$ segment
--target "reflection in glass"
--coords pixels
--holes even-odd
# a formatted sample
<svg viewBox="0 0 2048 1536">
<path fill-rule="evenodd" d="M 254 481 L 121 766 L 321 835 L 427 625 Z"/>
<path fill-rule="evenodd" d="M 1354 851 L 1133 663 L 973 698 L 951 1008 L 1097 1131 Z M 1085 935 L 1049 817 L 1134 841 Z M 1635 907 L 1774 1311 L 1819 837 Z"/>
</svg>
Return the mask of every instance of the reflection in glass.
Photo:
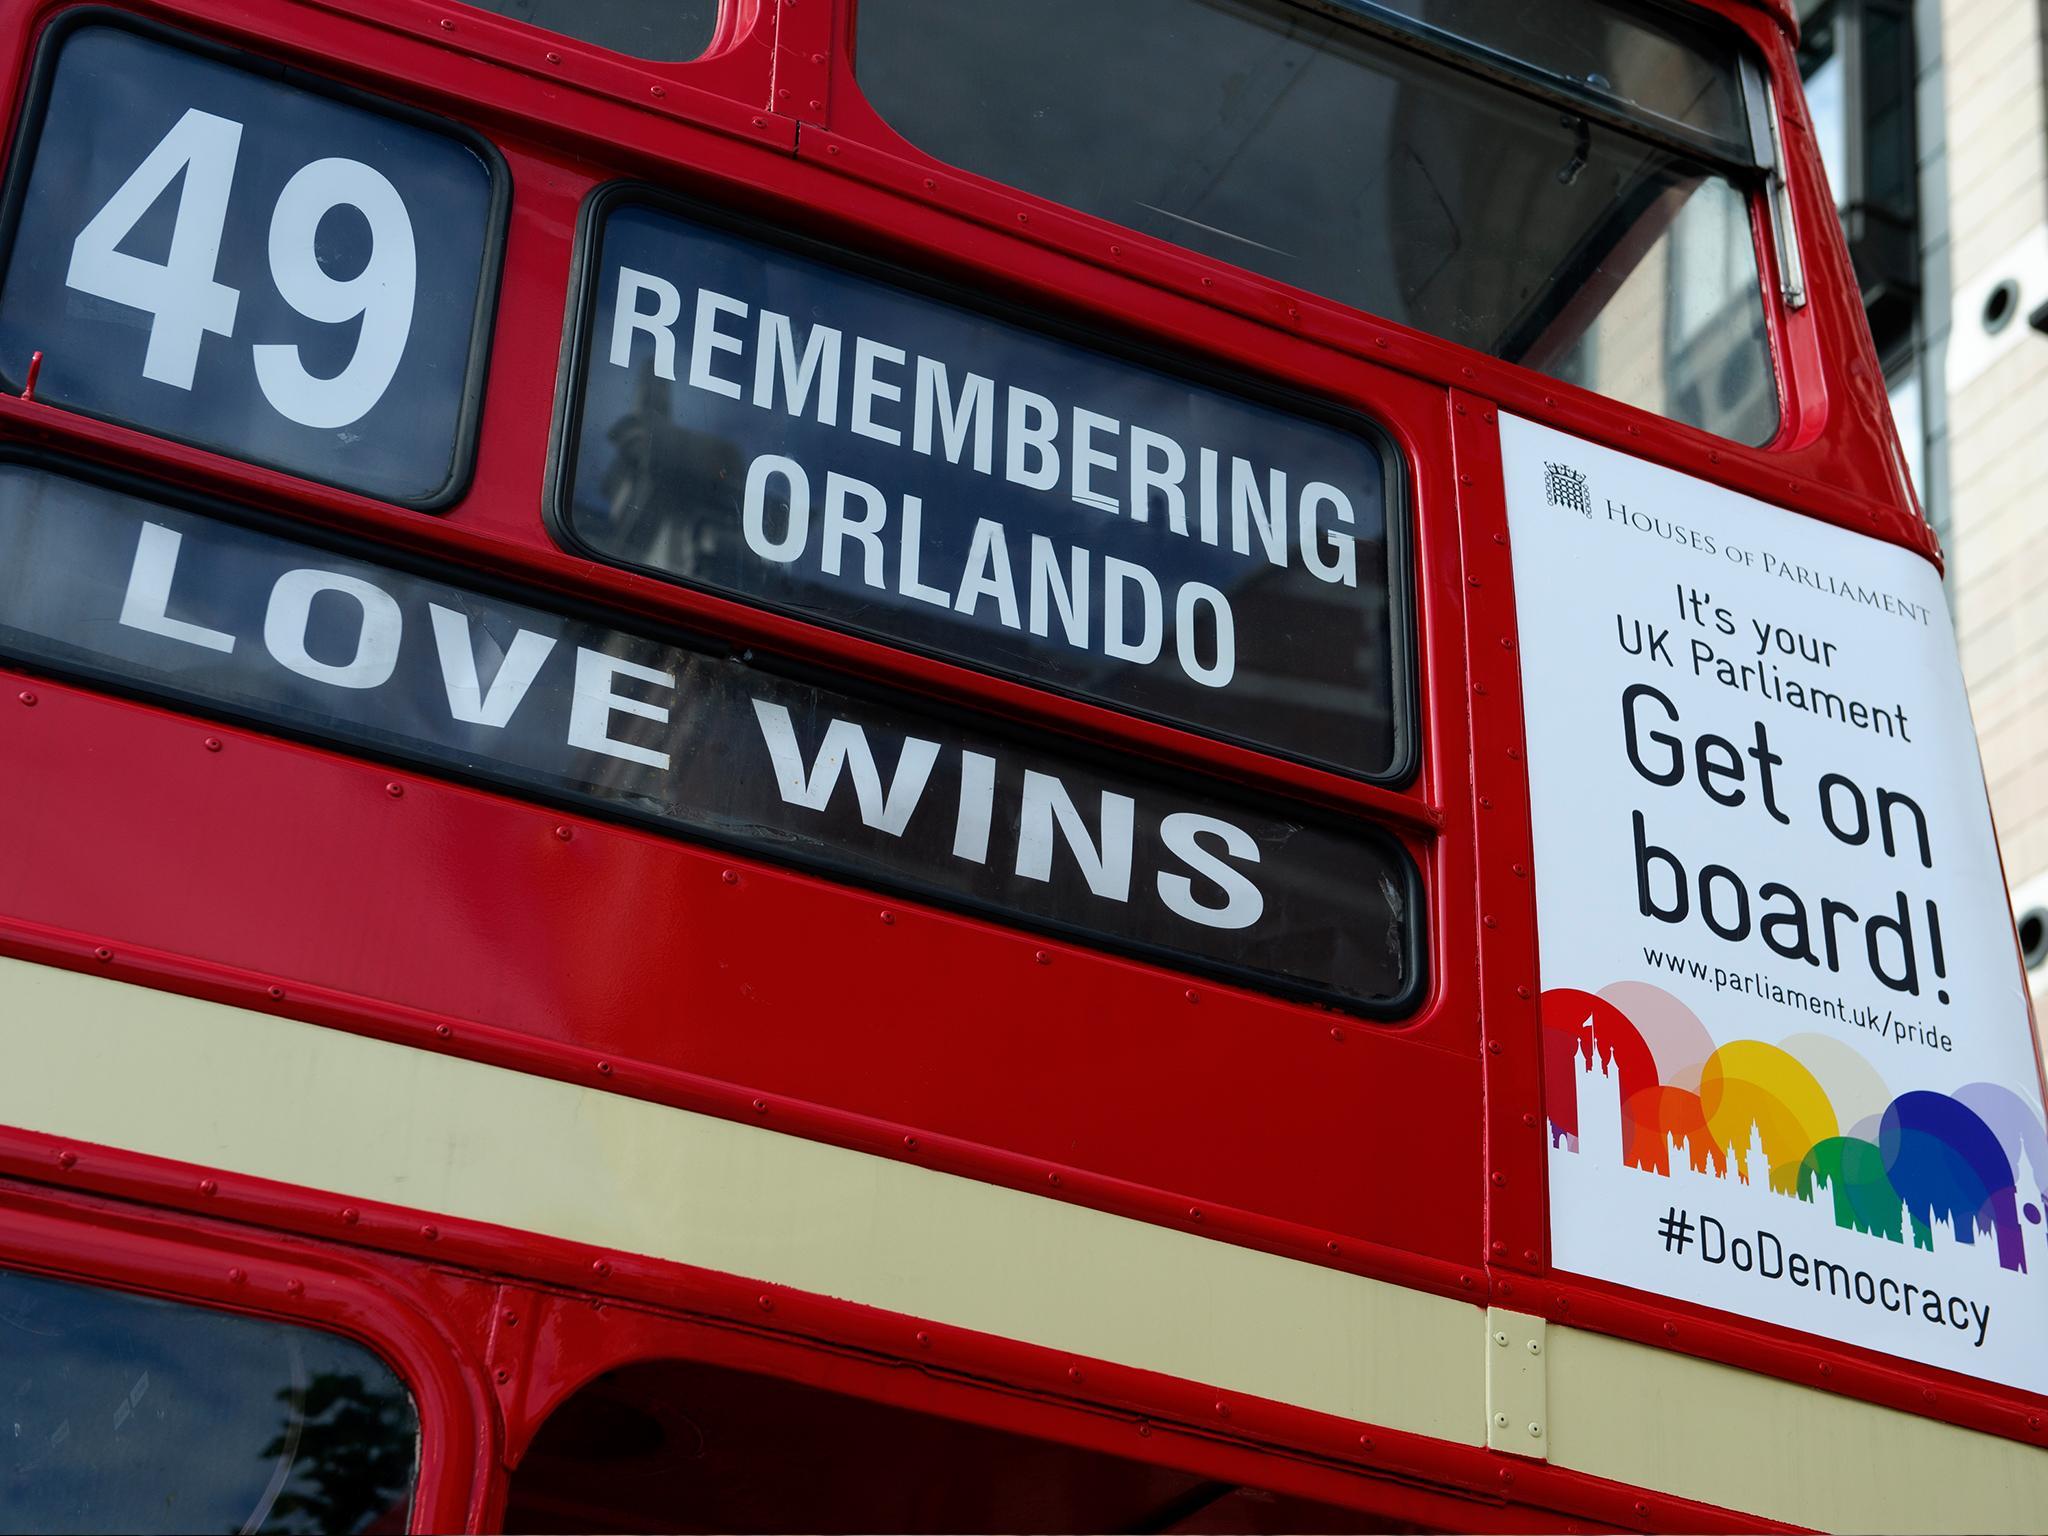
<svg viewBox="0 0 2048 1536">
<path fill-rule="evenodd" d="M 549 31 L 647 60 L 676 62 L 694 60 L 703 54 L 713 38 L 718 12 L 718 0 L 463 0 L 467 4 Z"/>
<path fill-rule="evenodd" d="M 399 1532 L 405 1528 L 417 1460 L 418 1423 L 411 1397 L 388 1368 L 362 1346 L 312 1330 L 91 1286 L 0 1270 L 0 1528 L 56 1533 L 97 1531 L 287 1533 Z"/>
<path fill-rule="evenodd" d="M 1743 191 L 1702 161 L 1368 34 L 1336 17 L 1272 0 L 1044 0 L 1032 6 L 957 5 L 948 0 L 866 0 L 859 12 L 859 72 L 864 91 L 890 124 L 922 149 L 971 170 L 1340 301 L 1749 443 L 1769 439 L 1778 424 L 1773 390 L 1699 388 L 1689 353 L 1670 344 L 1672 240 L 1696 201 L 1748 217 Z M 1754 378 L 1770 380 L 1761 279 L 1748 247 L 1739 263 L 1689 271 Z"/>
</svg>

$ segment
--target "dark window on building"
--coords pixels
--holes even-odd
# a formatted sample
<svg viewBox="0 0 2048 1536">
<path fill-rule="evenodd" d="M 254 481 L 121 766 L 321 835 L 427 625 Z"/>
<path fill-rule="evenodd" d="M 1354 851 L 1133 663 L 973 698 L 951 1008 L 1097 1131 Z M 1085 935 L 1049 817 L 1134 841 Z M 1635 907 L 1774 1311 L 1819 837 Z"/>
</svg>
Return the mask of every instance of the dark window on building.
<svg viewBox="0 0 2048 1536">
<path fill-rule="evenodd" d="M 0 1529 L 43 1532 L 355 1533 L 404 1530 L 416 1475 L 419 1431 L 414 1401 L 392 1371 L 364 1347 L 323 1332 L 89 1285 L 0 1270 Z"/>
<path fill-rule="evenodd" d="M 469 5 L 552 32 L 644 59 L 656 61 L 685 61 L 699 58 L 712 43 L 718 15 L 718 0 L 464 0 Z"/>
<path fill-rule="evenodd" d="M 877 110 L 915 145 L 962 167 L 1331 298 L 1748 443 L 1768 440 L 1779 422 L 1749 210 L 1760 183 L 1757 150 L 1734 115 L 1745 91 L 1733 43 L 1692 48 L 1673 30 L 1622 26 L 1604 5 L 1586 13 L 1613 26 L 1577 26 L 1584 48 L 1528 32 L 1506 7 L 1393 1 L 1332 12 L 1275 0 L 1045 0 L 1026 6 L 959 4 L 952 0 L 863 0 L 859 13 L 859 79 Z M 1712 357 L 1687 346 L 1698 315 L 1713 317 Z M 1735 387 L 1707 387 L 1702 371 L 1734 377 Z M 1683 316 L 1672 269 L 1685 264 Z"/>
<path fill-rule="evenodd" d="M 1910 0 L 1829 0 L 1806 21 L 1799 58 L 1815 130 L 1880 357 L 1892 371 L 1909 342 L 1919 300 L 1913 42 Z"/>
</svg>

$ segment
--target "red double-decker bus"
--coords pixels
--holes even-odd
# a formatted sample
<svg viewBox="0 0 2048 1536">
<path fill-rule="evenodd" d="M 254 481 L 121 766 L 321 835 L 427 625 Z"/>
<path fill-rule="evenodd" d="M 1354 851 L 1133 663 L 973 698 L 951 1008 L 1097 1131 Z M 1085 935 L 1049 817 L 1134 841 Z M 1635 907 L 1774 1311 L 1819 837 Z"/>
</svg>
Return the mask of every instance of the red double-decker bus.
<svg viewBox="0 0 2048 1536">
<path fill-rule="evenodd" d="M 0 1522 L 26 1530 L 2025 1528 L 2048 1492 L 2048 1146 L 2034 1037 L 1931 537 L 1916 511 L 1802 100 L 1784 0 L 1049 0 L 1033 7 L 911 0 L 10 0 L 0 11 L 8 143 L 0 222 L 0 1424 Z"/>
</svg>

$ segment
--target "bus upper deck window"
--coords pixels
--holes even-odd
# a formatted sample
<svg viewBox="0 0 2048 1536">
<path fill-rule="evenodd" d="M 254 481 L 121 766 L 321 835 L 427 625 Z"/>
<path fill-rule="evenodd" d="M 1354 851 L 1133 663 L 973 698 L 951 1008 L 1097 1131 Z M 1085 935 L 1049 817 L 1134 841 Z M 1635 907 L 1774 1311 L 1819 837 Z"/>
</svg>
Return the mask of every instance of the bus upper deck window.
<svg viewBox="0 0 2048 1536">
<path fill-rule="evenodd" d="M 419 1421 L 411 1395 L 382 1361 L 358 1344 L 316 1330 L 83 1284 L 0 1271 L 0 1514 L 0 1529 L 48 1532 L 395 1532 L 405 1529 L 418 1462 Z"/>
<path fill-rule="evenodd" d="M 544 30 L 650 61 L 682 62 L 699 58 L 711 44 L 717 19 L 718 0 L 464 0 L 467 4 Z"/>
<path fill-rule="evenodd" d="M 1779 421 L 1749 209 L 1766 178 L 1735 42 L 1670 12 L 1608 0 L 1347 0 L 1340 15 L 1282 0 L 1042 0 L 1027 7 L 937 0 L 862 0 L 858 13 L 858 75 L 877 111 L 912 142 L 953 164 L 1744 443 L 1770 439 Z"/>
</svg>

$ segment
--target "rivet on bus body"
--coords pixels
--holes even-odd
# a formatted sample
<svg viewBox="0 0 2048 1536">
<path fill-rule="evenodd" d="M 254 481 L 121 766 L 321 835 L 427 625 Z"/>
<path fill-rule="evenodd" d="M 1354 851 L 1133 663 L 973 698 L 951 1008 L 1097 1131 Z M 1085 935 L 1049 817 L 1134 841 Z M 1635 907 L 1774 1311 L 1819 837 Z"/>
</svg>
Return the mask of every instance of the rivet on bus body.
<svg viewBox="0 0 2048 1536">
<path fill-rule="evenodd" d="M 1459 416 L 1465 416 L 1469 413 L 1467 408 L 1462 402 L 1455 404 L 1455 413 Z"/>
<path fill-rule="evenodd" d="M 303 1281 L 295 1277 L 287 1280 L 284 1287 L 287 1295 L 297 1298 L 303 1295 L 305 1288 Z"/>
<path fill-rule="evenodd" d="M 34 707 L 38 702 L 37 695 L 30 691 L 21 691 L 17 696 L 20 703 L 27 707 Z"/>
<path fill-rule="evenodd" d="M 419 1227 L 419 1233 L 422 1238 L 429 1242 L 437 1241 L 439 1236 L 437 1226 L 426 1224 Z"/>
<path fill-rule="evenodd" d="M 1513 1295 L 1513 1286 L 1511 1282 L 1505 1279 L 1500 1282 L 1498 1289 L 1500 1294 L 1504 1297 Z"/>
<path fill-rule="evenodd" d="M 1459 484 L 1468 486 L 1472 484 L 1472 477 L 1468 474 L 1461 474 L 1459 477 Z"/>
<path fill-rule="evenodd" d="M 494 1373 L 494 1379 L 500 1385 L 508 1384 L 511 1378 L 510 1370 L 503 1368 L 498 1368 Z"/>
<path fill-rule="evenodd" d="M 611 1075 L 613 1071 L 613 1067 L 611 1062 L 607 1060 L 599 1060 L 596 1065 L 596 1069 L 600 1075 Z"/>
<path fill-rule="evenodd" d="M 658 84 L 650 86 L 650 95 L 658 99 L 664 98 L 666 94 L 665 87 Z"/>
<path fill-rule="evenodd" d="M 1515 1479 L 1512 1470 L 1503 1468 L 1498 1473 L 1499 1481 L 1504 1485 L 1512 1485 Z"/>
<path fill-rule="evenodd" d="M 518 1323 L 518 1316 L 515 1312 L 508 1310 L 502 1314 L 502 1320 L 505 1327 L 515 1327 Z"/>
<path fill-rule="evenodd" d="M 1329 1030 L 1329 1035 L 1333 1042 L 1342 1043 L 1345 1038 L 1342 1029 L 1333 1027 Z"/>
<path fill-rule="evenodd" d="M 559 51 L 550 50 L 546 52 L 544 56 L 547 63 L 551 65 L 560 65 L 563 57 Z M 758 118 L 755 123 L 759 126 L 765 125 Z"/>
<path fill-rule="evenodd" d="M 1076 1383 L 1080 1383 L 1083 1379 L 1083 1372 L 1077 1367 L 1069 1367 L 1066 1374 L 1069 1380 Z"/>
<path fill-rule="evenodd" d="M 1516 642 L 1512 636 L 1502 636 L 1499 643 L 1502 649 L 1510 651 L 1514 650 Z"/>
<path fill-rule="evenodd" d="M 1525 1345 L 1526 1350 L 1532 1357 L 1541 1355 L 1542 1349 L 1541 1341 L 1536 1339 L 1529 1339 Z"/>
<path fill-rule="evenodd" d="M 1497 920 L 1493 915 L 1488 915 L 1483 918 L 1483 925 L 1489 929 L 1495 929 L 1499 926 Z"/>
<path fill-rule="evenodd" d="M 346 1225 L 354 1225 L 358 1223 L 360 1218 L 358 1210 L 352 1208 L 343 1208 L 340 1213 L 341 1220 Z"/>
<path fill-rule="evenodd" d="M 1498 1427 L 1505 1427 L 1508 1421 L 1507 1415 L 1503 1412 L 1497 1412 L 1495 1415 L 1495 1422 Z"/>
<path fill-rule="evenodd" d="M 883 925 L 893 925 L 895 921 L 894 913 L 889 910 L 884 910 L 879 913 L 879 919 Z"/>
<path fill-rule="evenodd" d="M 1513 873 L 1519 878 L 1526 878 L 1528 874 L 1527 866 L 1520 864 L 1513 865 Z"/>
<path fill-rule="evenodd" d="M 2027 1426 L 2030 1431 L 2038 1431 L 2041 1426 L 2041 1421 L 2038 1415 L 2030 1415 L 2027 1420 Z"/>
<path fill-rule="evenodd" d="M 1821 1362 L 1818 1367 L 1819 1374 L 1823 1376 L 1832 1376 L 1832 1364 L 1825 1362 Z"/>
<path fill-rule="evenodd" d="M 452 1028 L 446 1024 L 440 1024 L 435 1027 L 435 1032 L 438 1037 L 445 1040 L 452 1037 Z"/>
<path fill-rule="evenodd" d="M 815 112 L 819 112 L 823 110 L 823 102 L 817 99 L 813 99 L 808 102 L 809 109 Z"/>
<path fill-rule="evenodd" d="M 1508 1178 L 1506 1174 L 1502 1172 L 1496 1172 L 1491 1177 L 1491 1181 L 1495 1187 L 1505 1187 L 1508 1182 Z"/>
<path fill-rule="evenodd" d="M 1490 797 L 1482 796 L 1479 800 L 1480 809 L 1489 809 L 1493 808 L 1493 802 Z"/>
<path fill-rule="evenodd" d="M 1522 755 L 1520 749 L 1511 747 L 1507 751 L 1507 756 L 1510 761 L 1520 762 Z"/>
<path fill-rule="evenodd" d="M 752 1108 L 758 1113 L 765 1113 L 768 1109 L 768 1103 L 763 1099 L 757 1098 L 752 1101 Z"/>
<path fill-rule="evenodd" d="M 206 737 L 203 743 L 204 749 L 211 753 L 219 753 L 222 749 L 222 741 L 216 737 Z"/>
<path fill-rule="evenodd" d="M 77 1156 L 75 1152 L 65 1150 L 58 1153 L 56 1159 L 60 1167 L 68 1170 L 77 1164 Z"/>
<path fill-rule="evenodd" d="M 1496 1039 L 1494 1040 L 1489 1040 L 1487 1044 L 1487 1050 L 1489 1054 L 1499 1056 L 1502 1052 L 1502 1045 L 1500 1041 Z"/>
<path fill-rule="evenodd" d="M 1333 1255 L 1339 1255 L 1341 1252 L 1341 1248 L 1338 1242 L 1331 1240 L 1325 1244 L 1327 1251 Z"/>
<path fill-rule="evenodd" d="M 1497 418 L 1495 413 L 1491 408 L 1483 413 L 1483 420 L 1489 424 L 1495 423 Z"/>
<path fill-rule="evenodd" d="M 1571 1309 L 1571 1302 L 1569 1297 L 1558 1297 L 1556 1304 L 1556 1310 L 1560 1313 L 1568 1313 Z"/>
<path fill-rule="evenodd" d="M 728 885 L 736 885 L 739 881 L 739 875 L 733 870 L 728 868 L 721 871 L 721 881 Z"/>
<path fill-rule="evenodd" d="M 242 1285 L 246 1280 L 246 1273 L 241 1267 L 231 1267 L 227 1273 L 228 1282 L 233 1285 Z"/>
<path fill-rule="evenodd" d="M 1491 1250 L 1496 1258 L 1505 1258 L 1508 1252 L 1507 1245 L 1504 1241 L 1497 1240 L 1491 1244 Z M 1506 1340 L 1505 1335 L 1499 1335 L 1496 1341 L 1505 1348 Z"/>
<path fill-rule="evenodd" d="M 770 1295 L 765 1293 L 758 1296 L 757 1303 L 759 1309 L 765 1313 L 773 1312 L 775 1305 L 774 1298 Z"/>
<path fill-rule="evenodd" d="M 1633 1506 L 1634 1512 L 1641 1517 L 1647 1517 L 1649 1513 L 1649 1507 L 1646 1502 L 1638 1501 Z"/>
<path fill-rule="evenodd" d="M 1554 397 L 1547 395 L 1543 396 L 1543 404 L 1547 407 L 1555 407 L 1556 401 Z"/>
<path fill-rule="evenodd" d="M 906 1150 L 915 1151 L 919 1144 L 917 1138 L 913 1135 L 906 1135 L 901 1139 Z"/>
<path fill-rule="evenodd" d="M 204 1196 L 210 1197 L 216 1194 L 218 1188 L 217 1181 L 209 1178 L 200 1180 L 197 1187 L 200 1193 Z"/>
<path fill-rule="evenodd" d="M 926 177 L 923 180 L 923 186 L 928 191 L 936 190 L 936 182 L 934 178 Z"/>
<path fill-rule="evenodd" d="M 1203 1220 L 1203 1213 L 1200 1207 L 1190 1207 L 1187 1214 L 1191 1220 L 1198 1222 Z"/>
<path fill-rule="evenodd" d="M 1492 540 L 1495 544 L 1504 546 L 1508 543 L 1506 533 L 1497 532 L 1492 535 Z"/>
<path fill-rule="evenodd" d="M 1710 463 L 1717 464 L 1722 460 L 1718 450 L 1709 450 L 1708 457 Z"/>
<path fill-rule="evenodd" d="M 1527 984 L 1517 986 L 1516 991 L 1517 997 L 1524 1000 L 1532 998 L 1532 990 Z M 1524 1116 L 1526 1123 L 1534 1125 L 1534 1116 Z"/>
<path fill-rule="evenodd" d="M 1047 1177 L 1049 1185 L 1056 1187 L 1060 1186 L 1062 1182 L 1061 1175 L 1057 1172 L 1048 1172 Z"/>
<path fill-rule="evenodd" d="M 1029 224 L 1030 218 L 1028 212 L 1019 212 L 1016 216 L 1018 224 Z"/>
<path fill-rule="evenodd" d="M 826 154 L 836 156 L 841 152 L 838 145 L 826 145 Z"/>
<path fill-rule="evenodd" d="M 440 28 L 445 31 L 452 31 L 456 30 L 456 24 L 452 19 L 442 18 L 439 23 Z"/>
<path fill-rule="evenodd" d="M 1534 1112 L 1525 1112 L 1522 1117 L 1522 1121 L 1525 1126 L 1529 1128 L 1535 1128 L 1538 1124 L 1538 1118 Z"/>
<path fill-rule="evenodd" d="M 1473 1287 L 1474 1283 L 1473 1277 L 1468 1274 L 1461 1274 L 1459 1277 L 1459 1283 L 1462 1288 L 1469 1289 Z"/>
<path fill-rule="evenodd" d="M 1187 989 L 1184 995 L 1189 1004 L 1198 1004 L 1200 1000 L 1198 992 L 1193 989 Z"/>
<path fill-rule="evenodd" d="M 1051 964 L 1051 955 L 1046 951 L 1041 949 L 1034 952 L 1035 962 L 1039 965 L 1043 966 Z"/>
<path fill-rule="evenodd" d="M 1627 429 L 1629 436 L 1640 436 L 1641 430 L 1639 426 L 1632 424 Z"/>
<path fill-rule="evenodd" d="M 1227 1403 L 1219 1401 L 1214 1404 L 1214 1409 L 1218 1417 L 1226 1419 L 1230 1417 L 1230 1409 Z"/>
<path fill-rule="evenodd" d="M 1482 584 L 1481 579 L 1475 575 L 1468 578 L 1468 585 L 1474 588 L 1479 588 Z"/>
<path fill-rule="evenodd" d="M 928 1332 L 920 1331 L 915 1334 L 915 1341 L 919 1348 L 931 1348 L 931 1338 Z"/>
<path fill-rule="evenodd" d="M 274 1000 L 282 1000 L 285 994 L 284 989 L 280 986 L 272 985 L 267 990 L 269 996 Z"/>
<path fill-rule="evenodd" d="M 756 117 L 751 120 L 753 125 L 758 129 L 765 129 L 768 125 L 768 120 L 764 117 Z"/>
<path fill-rule="evenodd" d="M 99 947 L 94 950 L 94 954 L 97 959 L 103 962 L 112 960 L 112 952 L 109 948 L 103 947 Z"/>
<path fill-rule="evenodd" d="M 825 54 L 813 52 L 810 56 L 810 62 L 814 65 L 821 65 L 825 63 L 826 59 Z"/>
<path fill-rule="evenodd" d="M 1137 1433 L 1142 1437 L 1149 1437 L 1151 1430 L 1149 1424 L 1141 1421 L 1136 1426 Z"/>
<path fill-rule="evenodd" d="M 1522 1258 L 1526 1265 L 1533 1267 L 1537 1265 L 1540 1257 L 1535 1249 L 1523 1249 Z"/>
<path fill-rule="evenodd" d="M 557 825 L 554 830 L 554 834 L 558 840 L 567 841 L 572 840 L 573 832 L 568 825 Z"/>
<path fill-rule="evenodd" d="M 590 1267 L 593 1273 L 600 1278 L 608 1277 L 611 1272 L 611 1265 L 603 1259 L 593 1260 Z"/>
<path fill-rule="evenodd" d="M 1358 1443 L 1362 1449 L 1369 1450 L 1373 1449 L 1374 1442 L 1370 1436 L 1362 1435 L 1358 1437 Z"/>
<path fill-rule="evenodd" d="M 1662 1330 L 1665 1336 L 1669 1338 L 1676 1338 L 1678 1330 L 1675 1324 L 1667 1321 L 1662 1326 Z"/>
<path fill-rule="evenodd" d="M 1113 244 L 1110 247 L 1110 252 L 1112 256 L 1121 257 L 1123 253 L 1123 247 L 1119 244 Z"/>
<path fill-rule="evenodd" d="M 1475 372 L 1470 366 L 1461 367 L 1461 373 L 1463 377 L 1470 378 L 1476 377 Z"/>
<path fill-rule="evenodd" d="M 385 789 L 388 796 L 392 798 L 401 798 L 404 794 L 404 786 L 396 781 L 386 783 Z"/>
<path fill-rule="evenodd" d="M 785 100 L 789 98 L 792 92 L 787 88 L 781 88 L 777 93 L 779 99 Z"/>
</svg>

